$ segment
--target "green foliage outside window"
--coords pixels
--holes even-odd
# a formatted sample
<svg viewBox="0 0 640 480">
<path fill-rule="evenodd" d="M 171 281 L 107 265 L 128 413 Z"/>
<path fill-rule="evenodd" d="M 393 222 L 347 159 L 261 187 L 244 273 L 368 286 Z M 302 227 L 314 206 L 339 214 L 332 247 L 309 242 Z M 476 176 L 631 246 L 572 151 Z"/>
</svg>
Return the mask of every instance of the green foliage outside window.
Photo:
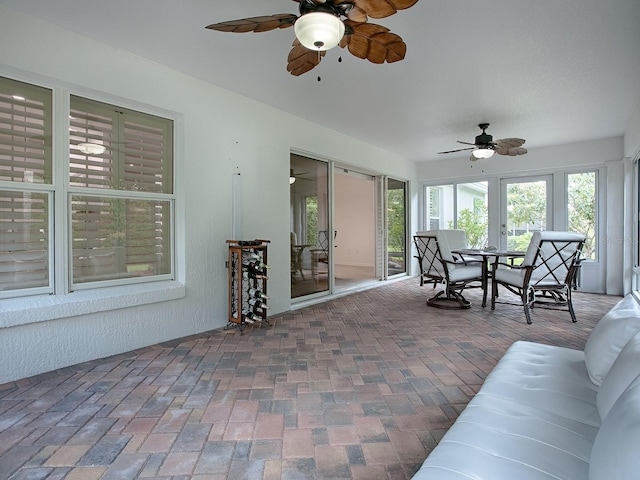
<svg viewBox="0 0 640 480">
<path fill-rule="evenodd" d="M 405 195 L 403 189 L 394 189 L 388 191 L 388 223 L 389 227 L 388 236 L 388 250 L 392 252 L 404 252 L 405 236 Z"/>
</svg>

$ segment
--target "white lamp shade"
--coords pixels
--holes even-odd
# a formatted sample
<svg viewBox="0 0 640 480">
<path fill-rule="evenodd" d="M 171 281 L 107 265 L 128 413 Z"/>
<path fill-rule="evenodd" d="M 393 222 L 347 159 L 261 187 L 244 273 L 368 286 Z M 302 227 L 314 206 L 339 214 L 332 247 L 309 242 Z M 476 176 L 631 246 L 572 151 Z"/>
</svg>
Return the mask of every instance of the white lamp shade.
<svg viewBox="0 0 640 480">
<path fill-rule="evenodd" d="M 344 34 L 345 28 L 343 23 L 339 17 L 325 12 L 311 12 L 303 15 L 297 19 L 294 25 L 295 34 L 300 43 L 308 49 L 320 51 L 328 50 L 337 46 Z"/>
<path fill-rule="evenodd" d="M 495 152 L 493 149 L 487 148 L 479 148 L 474 150 L 473 149 L 472 154 L 475 158 L 480 159 L 489 158 L 493 156 Z"/>
</svg>

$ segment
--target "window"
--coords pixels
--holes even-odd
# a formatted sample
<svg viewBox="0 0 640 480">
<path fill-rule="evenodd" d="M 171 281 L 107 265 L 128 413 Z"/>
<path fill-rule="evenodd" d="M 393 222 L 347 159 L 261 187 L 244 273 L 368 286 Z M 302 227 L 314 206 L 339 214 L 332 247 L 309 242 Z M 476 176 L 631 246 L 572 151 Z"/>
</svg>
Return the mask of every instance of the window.
<svg viewBox="0 0 640 480">
<path fill-rule="evenodd" d="M 72 286 L 90 282 L 146 276 L 167 275 L 171 273 L 171 198 L 165 196 L 173 193 L 172 156 L 172 121 L 105 104 L 72 96 L 70 112 L 70 151 L 69 172 L 72 237 Z M 86 153 L 87 146 L 98 146 L 98 154 Z"/>
<path fill-rule="evenodd" d="M 68 102 L 53 102 L 53 91 L 0 77 L 0 296 L 19 296 L 44 293 L 67 293 L 74 290 L 173 278 L 173 121 L 155 116 L 75 96 L 69 96 L 69 112 L 53 112 L 52 104 L 62 105 Z M 62 138 L 53 139 L 52 131 L 65 131 L 69 132 L 68 158 L 52 158 L 52 143 L 66 140 Z M 68 125 L 52 126 L 51 118 L 68 118 Z"/>
<path fill-rule="evenodd" d="M 428 214 L 428 221 L 424 224 L 428 225 L 428 229 L 432 230 L 440 228 L 440 219 L 443 214 L 441 210 L 441 204 L 440 197 L 442 193 L 443 187 L 427 187 L 427 192 L 428 204 L 427 208 Z"/>
<path fill-rule="evenodd" d="M 482 248 L 487 246 L 488 236 L 488 182 L 465 183 L 433 186 L 425 187 L 425 198 L 427 203 L 425 207 L 426 217 L 423 222 L 427 229 L 461 229 L 466 231 L 469 248 Z"/>
<path fill-rule="evenodd" d="M 37 293 L 50 293 L 52 289 L 52 277 L 49 266 L 51 248 L 50 235 L 52 195 L 52 151 L 51 147 L 52 129 L 52 91 L 0 77 L 0 291 L 30 289 Z"/>
<path fill-rule="evenodd" d="M 583 173 L 572 173 L 567 175 L 567 205 L 568 227 L 570 231 L 582 233 L 586 238 L 582 251 L 581 258 L 592 260 L 597 260 L 596 241 L 596 223 L 597 201 L 596 196 L 597 176 L 596 172 L 585 172 Z"/>
</svg>

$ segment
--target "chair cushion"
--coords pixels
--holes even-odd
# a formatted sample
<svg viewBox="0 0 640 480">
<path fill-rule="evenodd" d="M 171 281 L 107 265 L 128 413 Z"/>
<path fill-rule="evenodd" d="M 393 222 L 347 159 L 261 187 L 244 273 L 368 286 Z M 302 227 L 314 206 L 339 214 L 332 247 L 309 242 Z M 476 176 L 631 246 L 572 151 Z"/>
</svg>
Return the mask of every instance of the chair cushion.
<svg viewBox="0 0 640 480">
<path fill-rule="evenodd" d="M 459 229 L 448 229 L 444 230 L 441 230 L 447 239 L 448 245 L 451 250 L 458 250 L 467 248 L 467 242 L 466 231 Z"/>
<path fill-rule="evenodd" d="M 536 230 L 532 236 L 524 258 L 521 265 L 525 266 L 529 266 L 533 264 L 535 257 L 537 253 L 540 242 L 542 232 Z"/>
<path fill-rule="evenodd" d="M 638 455 L 638 440 L 640 436 L 640 377 L 636 377 L 629 387 L 620 396 L 604 419 L 596 436 L 591 453 L 588 480 L 630 479 L 637 478 L 640 471 L 640 455 Z"/>
<path fill-rule="evenodd" d="M 449 267 L 449 279 L 451 282 L 466 281 L 476 279 L 481 282 L 482 278 L 482 266 L 470 266 L 462 264 L 460 266 L 456 265 L 453 269 L 451 265 Z"/>
<path fill-rule="evenodd" d="M 640 333 L 638 333 L 627 342 L 615 360 L 609 371 L 603 380 L 597 394 L 597 406 L 601 418 L 604 419 L 616 401 L 627 388 L 640 373 Z"/>
<path fill-rule="evenodd" d="M 504 282 L 522 288 L 524 280 L 525 269 L 511 268 L 506 267 L 496 269 L 494 273 L 494 277 L 496 281 Z"/>
<path fill-rule="evenodd" d="M 584 350 L 585 362 L 590 379 L 595 385 L 600 386 L 623 347 L 634 335 L 640 331 L 640 306 L 632 295 L 628 295 L 602 317 L 588 337 Z"/>
<path fill-rule="evenodd" d="M 454 260 L 451 250 L 452 249 L 449 245 L 449 241 L 446 230 L 436 230 L 436 236 L 441 257 L 443 261 L 449 262 L 453 262 Z"/>
</svg>

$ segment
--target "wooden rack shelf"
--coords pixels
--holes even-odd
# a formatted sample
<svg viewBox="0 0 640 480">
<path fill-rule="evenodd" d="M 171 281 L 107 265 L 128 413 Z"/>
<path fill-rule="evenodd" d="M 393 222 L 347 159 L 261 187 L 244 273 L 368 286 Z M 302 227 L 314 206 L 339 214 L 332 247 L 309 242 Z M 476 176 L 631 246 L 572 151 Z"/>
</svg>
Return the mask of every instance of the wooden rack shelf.
<svg viewBox="0 0 640 480">
<path fill-rule="evenodd" d="M 265 323 L 270 325 L 268 318 L 267 291 L 268 275 L 267 246 L 271 241 L 258 239 L 249 241 L 227 240 L 229 250 L 228 265 L 228 322 L 226 328 L 238 328 L 242 335 L 247 325 L 260 326 Z"/>
</svg>

